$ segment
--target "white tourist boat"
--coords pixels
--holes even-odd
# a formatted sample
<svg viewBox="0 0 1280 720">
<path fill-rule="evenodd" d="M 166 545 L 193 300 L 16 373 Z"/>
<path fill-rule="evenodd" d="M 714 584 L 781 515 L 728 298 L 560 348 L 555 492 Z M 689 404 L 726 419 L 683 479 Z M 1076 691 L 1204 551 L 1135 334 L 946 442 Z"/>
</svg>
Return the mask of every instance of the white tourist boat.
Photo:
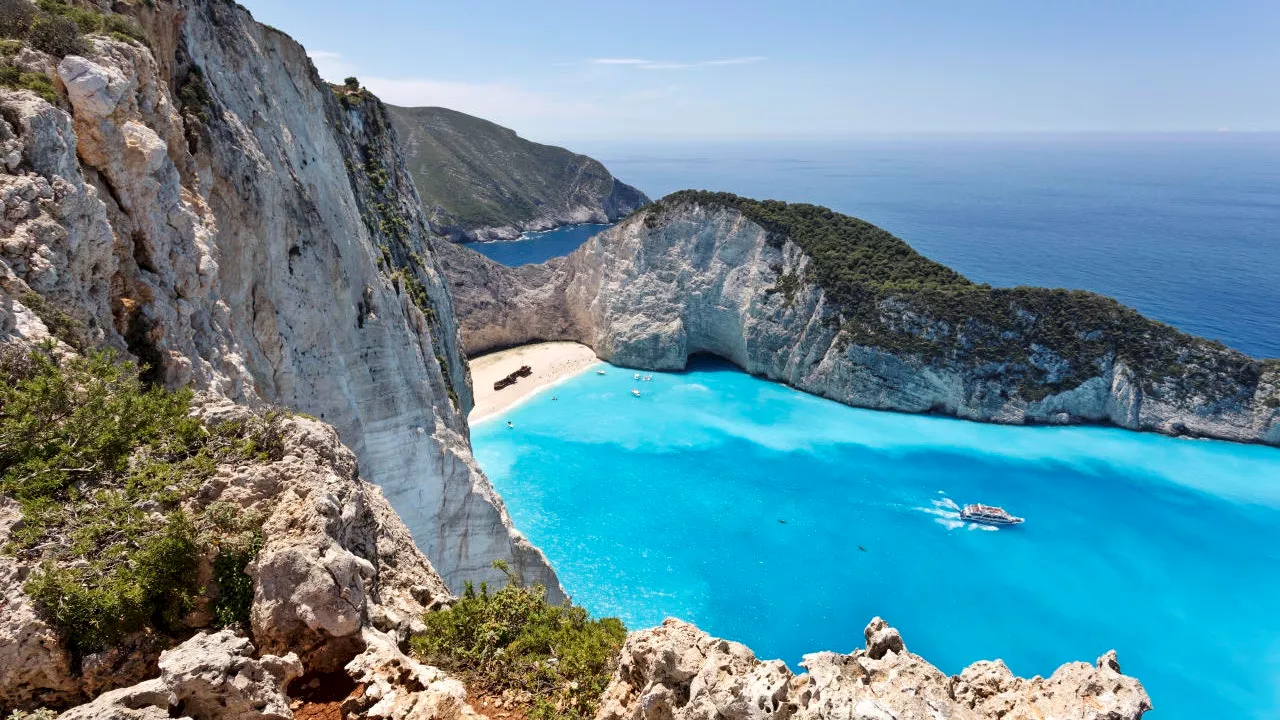
<svg viewBox="0 0 1280 720">
<path fill-rule="evenodd" d="M 970 504 L 963 507 L 961 511 L 961 518 L 966 521 L 991 525 L 1016 525 L 1024 522 L 1024 518 L 1013 516 L 1002 508 L 995 506 L 989 506 L 981 504 Z"/>
<path fill-rule="evenodd" d="M 630 392 L 636 397 L 640 397 L 641 395 L 640 391 L 638 389 L 634 389 Z"/>
</svg>

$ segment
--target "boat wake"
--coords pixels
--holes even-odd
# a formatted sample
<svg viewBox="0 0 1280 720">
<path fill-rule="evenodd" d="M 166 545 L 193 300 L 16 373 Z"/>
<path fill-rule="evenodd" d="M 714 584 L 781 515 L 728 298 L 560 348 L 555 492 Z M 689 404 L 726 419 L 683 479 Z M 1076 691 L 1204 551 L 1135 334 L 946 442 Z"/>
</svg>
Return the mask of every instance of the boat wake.
<svg viewBox="0 0 1280 720">
<path fill-rule="evenodd" d="M 918 511 L 934 516 L 934 521 L 950 530 L 965 528 L 971 531 L 988 531 L 993 532 L 998 531 L 999 527 L 967 522 L 961 519 L 960 506 L 950 499 L 945 497 L 940 499 L 931 500 L 932 507 L 922 507 L 914 508 Z"/>
</svg>

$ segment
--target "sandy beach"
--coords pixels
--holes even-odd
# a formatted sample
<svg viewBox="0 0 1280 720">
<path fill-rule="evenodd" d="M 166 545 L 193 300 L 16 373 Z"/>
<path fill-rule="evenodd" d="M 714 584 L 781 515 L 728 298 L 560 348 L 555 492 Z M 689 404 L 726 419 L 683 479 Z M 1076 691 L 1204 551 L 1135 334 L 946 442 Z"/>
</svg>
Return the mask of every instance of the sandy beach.
<svg viewBox="0 0 1280 720">
<path fill-rule="evenodd" d="M 470 366 L 474 389 L 475 405 L 468 418 L 470 423 L 475 424 L 513 407 L 541 390 L 583 372 L 599 361 L 593 351 L 585 345 L 571 342 L 548 342 L 522 346 L 488 354 L 471 359 Z M 532 376 L 521 378 L 513 385 L 498 391 L 493 390 L 494 383 L 526 365 L 532 368 Z"/>
</svg>

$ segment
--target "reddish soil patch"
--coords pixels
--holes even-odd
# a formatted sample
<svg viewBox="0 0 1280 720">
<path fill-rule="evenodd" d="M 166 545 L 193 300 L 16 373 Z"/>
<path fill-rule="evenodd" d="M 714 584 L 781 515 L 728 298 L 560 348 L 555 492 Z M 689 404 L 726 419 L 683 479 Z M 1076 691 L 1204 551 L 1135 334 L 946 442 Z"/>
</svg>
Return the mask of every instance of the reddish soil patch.
<svg viewBox="0 0 1280 720">
<path fill-rule="evenodd" d="M 467 702 L 475 712 L 491 720 L 527 720 L 528 712 L 531 708 L 523 705 L 515 704 L 500 709 L 497 704 L 503 700 L 500 696 L 478 695 L 468 690 Z"/>
<path fill-rule="evenodd" d="M 288 693 L 293 700 L 292 709 L 296 720 L 349 720 L 341 708 L 344 700 L 353 697 L 360 697 L 364 691 L 363 686 L 355 684 L 347 674 L 340 671 L 332 673 L 309 673 L 293 681 L 288 688 Z"/>
</svg>

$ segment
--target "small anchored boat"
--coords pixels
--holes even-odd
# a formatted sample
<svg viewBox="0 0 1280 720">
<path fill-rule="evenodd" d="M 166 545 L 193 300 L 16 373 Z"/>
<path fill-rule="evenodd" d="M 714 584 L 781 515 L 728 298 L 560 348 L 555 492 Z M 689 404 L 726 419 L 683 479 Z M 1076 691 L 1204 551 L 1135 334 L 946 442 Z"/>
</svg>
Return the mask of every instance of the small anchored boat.
<svg viewBox="0 0 1280 720">
<path fill-rule="evenodd" d="M 641 395 L 640 391 L 638 389 L 634 389 L 630 392 L 636 397 L 640 397 Z"/>
<path fill-rule="evenodd" d="M 639 373 L 635 373 L 632 379 L 639 380 L 641 379 L 641 375 Z"/>
<path fill-rule="evenodd" d="M 989 506 L 981 504 L 971 504 L 963 507 L 960 515 L 963 520 L 982 524 L 1007 526 L 1020 524 L 1024 522 L 1024 518 L 1013 516 L 1002 508 L 995 506 Z"/>
<path fill-rule="evenodd" d="M 598 375 L 606 375 L 606 372 L 603 370 L 597 370 L 596 373 Z"/>
</svg>

